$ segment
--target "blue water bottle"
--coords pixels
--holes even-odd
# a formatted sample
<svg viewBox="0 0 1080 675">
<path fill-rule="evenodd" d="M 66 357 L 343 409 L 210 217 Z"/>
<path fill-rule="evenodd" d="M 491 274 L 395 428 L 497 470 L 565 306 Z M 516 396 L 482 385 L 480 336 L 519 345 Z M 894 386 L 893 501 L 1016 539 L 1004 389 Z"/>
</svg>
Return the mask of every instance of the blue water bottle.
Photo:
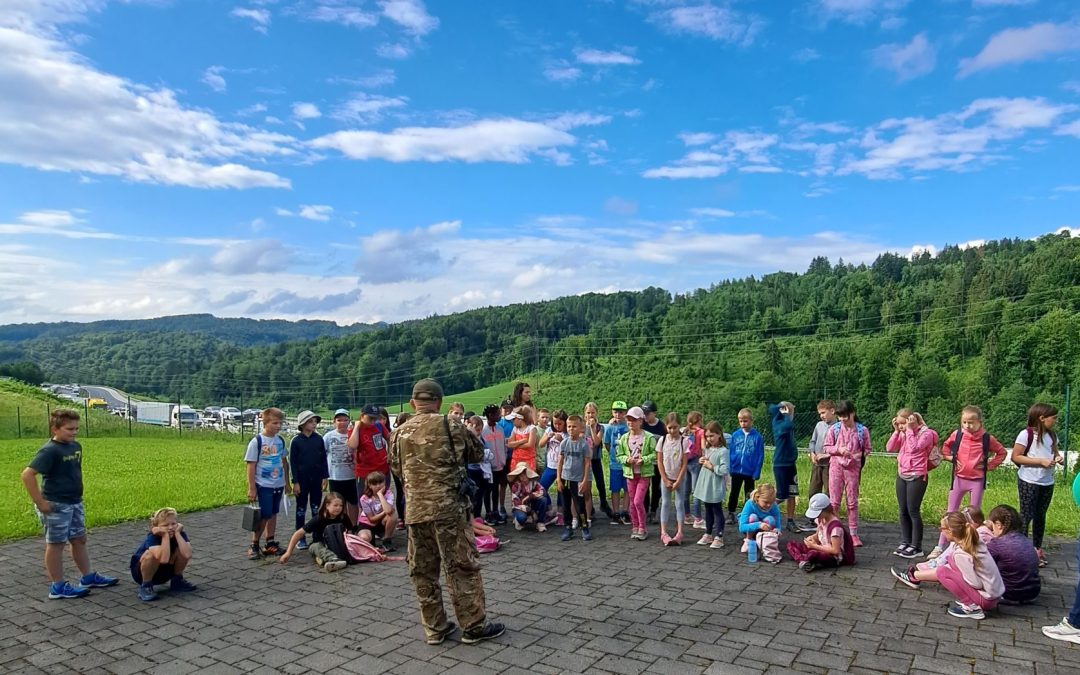
<svg viewBox="0 0 1080 675">
<path fill-rule="evenodd" d="M 752 564 L 758 562 L 758 549 L 757 544 L 755 539 L 751 539 L 748 543 L 748 562 Z"/>
</svg>

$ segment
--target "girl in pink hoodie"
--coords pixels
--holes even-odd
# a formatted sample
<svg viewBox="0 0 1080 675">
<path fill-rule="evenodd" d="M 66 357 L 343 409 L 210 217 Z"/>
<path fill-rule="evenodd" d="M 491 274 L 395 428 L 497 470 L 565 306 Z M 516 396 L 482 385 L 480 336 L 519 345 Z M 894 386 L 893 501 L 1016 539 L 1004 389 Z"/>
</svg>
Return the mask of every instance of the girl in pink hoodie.
<svg viewBox="0 0 1080 675">
<path fill-rule="evenodd" d="M 981 502 L 986 483 L 987 473 L 997 468 L 1007 456 L 1007 451 L 997 439 L 990 435 L 983 426 L 982 412 L 979 407 L 971 405 L 962 409 L 961 428 L 953 432 L 942 446 L 943 459 L 952 462 L 952 483 L 948 498 L 948 511 L 955 511 L 959 509 L 965 494 L 969 495 L 969 504 L 981 510 Z M 946 536 L 942 532 L 937 547 L 926 557 L 935 558 L 940 555 L 946 543 Z"/>
<path fill-rule="evenodd" d="M 890 453 L 898 453 L 898 473 L 895 484 L 896 495 L 899 508 L 901 531 L 901 543 L 893 554 L 906 559 L 910 559 L 923 556 L 922 544 L 923 538 L 923 522 L 921 516 L 921 506 L 928 484 L 929 458 L 931 451 L 937 444 L 938 433 L 926 426 L 921 414 L 902 407 L 893 421 L 894 430 L 885 448 Z"/>
</svg>

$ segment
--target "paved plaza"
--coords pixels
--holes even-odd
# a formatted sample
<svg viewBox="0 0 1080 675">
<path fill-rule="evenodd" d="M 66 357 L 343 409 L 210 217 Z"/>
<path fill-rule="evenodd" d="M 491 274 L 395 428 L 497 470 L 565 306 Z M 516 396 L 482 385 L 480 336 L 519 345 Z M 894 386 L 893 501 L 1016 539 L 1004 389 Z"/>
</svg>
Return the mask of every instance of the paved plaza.
<svg viewBox="0 0 1080 675">
<path fill-rule="evenodd" d="M 669 550 L 658 545 L 655 528 L 645 543 L 629 541 L 629 528 L 597 519 L 594 542 L 560 542 L 555 527 L 543 535 L 500 528 L 511 541 L 503 550 L 482 557 L 490 618 L 507 623 L 508 633 L 495 641 L 467 647 L 454 637 L 436 648 L 425 645 L 404 561 L 360 565 L 332 575 L 320 571 L 299 551 L 288 565 L 244 560 L 239 507 L 182 515 L 196 554 L 187 578 L 200 587 L 197 593 L 141 604 L 127 570 L 129 556 L 143 535 L 145 523 L 130 523 L 91 531 L 89 548 L 98 570 L 123 577 L 120 585 L 77 600 L 47 600 L 40 538 L 0 545 L 3 613 L 0 617 L 0 672 L 9 673 L 335 673 L 554 673 L 558 672 L 669 673 L 1005 673 L 1080 674 L 1080 647 L 1043 638 L 1038 627 L 1059 621 L 1072 601 L 1077 578 L 1074 540 L 1061 540 L 1050 548 L 1051 565 L 1043 571 L 1043 594 L 1037 606 L 1000 608 L 981 622 L 950 617 L 944 612 L 949 598 L 939 587 L 913 591 L 894 583 L 889 573 L 895 526 L 867 525 L 857 567 L 805 574 L 792 563 L 748 565 L 729 529 L 728 547 L 718 552 L 691 545 Z"/>
</svg>

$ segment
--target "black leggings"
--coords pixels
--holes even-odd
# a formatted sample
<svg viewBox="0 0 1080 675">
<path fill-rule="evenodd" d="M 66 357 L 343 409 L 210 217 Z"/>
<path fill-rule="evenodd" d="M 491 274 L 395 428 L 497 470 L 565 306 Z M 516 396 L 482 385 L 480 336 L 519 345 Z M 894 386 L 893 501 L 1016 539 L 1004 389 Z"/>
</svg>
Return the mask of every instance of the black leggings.
<svg viewBox="0 0 1080 675">
<path fill-rule="evenodd" d="M 491 513 L 491 482 L 486 480 L 482 471 L 477 469 L 467 469 L 468 476 L 474 481 L 478 489 L 472 500 L 473 518 L 481 517 L 482 513 L 482 507 L 487 507 L 487 513 Z"/>
<path fill-rule="evenodd" d="M 925 477 L 907 481 L 897 475 L 895 486 L 896 497 L 899 508 L 899 517 L 901 528 L 901 543 L 913 545 L 917 550 L 922 551 L 923 532 L 924 526 L 921 514 L 921 507 L 928 483 Z"/>
<path fill-rule="evenodd" d="M 399 519 L 399 523 L 405 523 L 405 497 L 402 483 L 400 479 L 397 475 L 392 475 L 393 481 L 395 488 L 395 494 L 396 508 Z"/>
<path fill-rule="evenodd" d="M 715 537 L 723 535 L 725 522 L 723 512 L 723 502 L 713 503 L 703 502 L 705 514 L 706 528 L 706 534 Z"/>
<path fill-rule="evenodd" d="M 1030 483 L 1018 478 L 1018 491 L 1020 511 L 1023 524 L 1023 532 L 1027 537 L 1029 525 L 1031 525 L 1031 536 L 1033 545 L 1038 549 L 1042 548 L 1045 529 L 1046 514 L 1051 503 L 1054 490 L 1054 484 L 1044 486 Z"/>
<path fill-rule="evenodd" d="M 593 475 L 594 483 L 596 485 L 599 496 L 600 506 L 600 510 L 609 515 L 611 511 L 607 498 L 602 458 L 598 457 L 594 457 L 591 461 L 591 467 Z"/>
<path fill-rule="evenodd" d="M 562 498 L 562 510 L 565 527 L 570 527 L 572 523 L 572 518 L 571 503 L 575 504 L 580 518 L 580 522 L 583 527 L 587 526 L 584 496 L 578 494 L 580 482 L 563 480 L 563 489 L 560 494 Z"/>
<path fill-rule="evenodd" d="M 736 473 L 731 473 L 731 490 L 728 502 L 728 509 L 729 513 L 734 513 L 738 504 L 740 489 L 744 492 L 746 499 L 749 499 L 750 495 L 754 489 L 755 483 L 754 479 L 750 476 Z"/>
<path fill-rule="evenodd" d="M 661 498 L 661 479 L 658 467 L 654 464 L 654 472 L 652 476 L 649 488 L 647 489 L 645 502 L 648 506 L 648 512 L 654 514 L 657 512 Z"/>
</svg>

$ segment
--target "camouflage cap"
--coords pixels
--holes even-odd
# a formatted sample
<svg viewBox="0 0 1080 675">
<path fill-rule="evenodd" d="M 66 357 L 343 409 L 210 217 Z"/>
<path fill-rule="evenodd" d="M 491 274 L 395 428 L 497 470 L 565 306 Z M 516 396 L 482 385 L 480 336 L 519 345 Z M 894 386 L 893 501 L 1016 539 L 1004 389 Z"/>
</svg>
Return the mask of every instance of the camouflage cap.
<svg viewBox="0 0 1080 675">
<path fill-rule="evenodd" d="M 411 398 L 415 400 L 426 401 L 441 400 L 443 397 L 443 391 L 441 385 L 434 379 L 426 378 L 419 381 L 414 385 Z"/>
</svg>

